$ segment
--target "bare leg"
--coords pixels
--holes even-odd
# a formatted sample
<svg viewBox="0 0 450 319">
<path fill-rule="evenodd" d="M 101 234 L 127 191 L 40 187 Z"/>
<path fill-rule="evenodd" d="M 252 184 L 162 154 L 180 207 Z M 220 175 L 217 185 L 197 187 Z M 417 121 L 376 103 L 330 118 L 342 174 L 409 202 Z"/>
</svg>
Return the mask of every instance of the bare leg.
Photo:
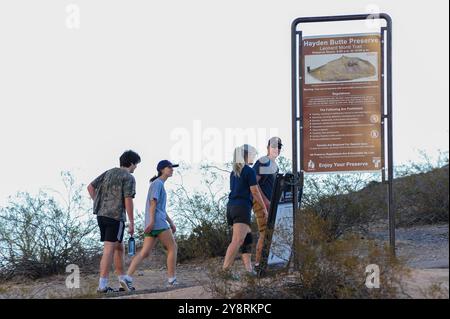
<svg viewBox="0 0 450 319">
<path fill-rule="evenodd" d="M 259 236 L 256 247 L 256 253 L 255 260 L 256 264 L 259 264 L 261 262 L 262 254 L 263 246 L 264 248 L 265 231 L 259 233 Z"/>
<path fill-rule="evenodd" d="M 153 249 L 156 243 L 156 238 L 154 237 L 146 237 L 144 240 L 143 248 L 141 250 L 132 260 L 127 272 L 127 275 L 132 276 L 138 266 L 142 261 L 144 259 L 149 256 L 150 253 Z"/>
<path fill-rule="evenodd" d="M 237 223 L 233 225 L 233 230 L 232 241 L 228 247 L 224 261 L 223 268 L 225 270 L 232 266 L 237 254 L 240 247 L 243 243 L 246 236 L 249 231 L 250 233 L 250 227 L 246 224 L 241 223 Z"/>
<path fill-rule="evenodd" d="M 175 273 L 177 256 L 177 245 L 174 239 L 171 228 L 159 234 L 158 238 L 166 249 L 167 251 L 167 261 L 168 277 L 171 278 L 175 277 Z"/>
<path fill-rule="evenodd" d="M 100 266 L 100 277 L 103 278 L 108 278 L 109 276 L 109 271 L 112 264 L 115 247 L 116 243 L 112 242 L 106 242 L 105 240 L 104 245 L 103 254 L 101 259 Z"/>
<path fill-rule="evenodd" d="M 241 255 L 242 259 L 245 268 L 248 272 L 252 272 L 253 270 L 252 264 L 251 261 L 251 253 L 246 253 Z"/>
<path fill-rule="evenodd" d="M 116 245 L 114 253 L 114 258 L 115 272 L 117 276 L 124 275 L 124 244 L 122 243 L 117 242 Z"/>
</svg>

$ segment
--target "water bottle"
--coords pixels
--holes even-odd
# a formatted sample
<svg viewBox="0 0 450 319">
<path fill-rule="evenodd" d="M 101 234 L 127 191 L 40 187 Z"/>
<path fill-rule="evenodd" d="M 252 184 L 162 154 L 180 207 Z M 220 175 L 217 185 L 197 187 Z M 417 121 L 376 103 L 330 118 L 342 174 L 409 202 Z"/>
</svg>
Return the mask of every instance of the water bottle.
<svg viewBox="0 0 450 319">
<path fill-rule="evenodd" d="M 129 239 L 128 244 L 128 252 L 129 256 L 134 256 L 135 254 L 135 242 L 134 237 L 131 236 Z"/>
</svg>

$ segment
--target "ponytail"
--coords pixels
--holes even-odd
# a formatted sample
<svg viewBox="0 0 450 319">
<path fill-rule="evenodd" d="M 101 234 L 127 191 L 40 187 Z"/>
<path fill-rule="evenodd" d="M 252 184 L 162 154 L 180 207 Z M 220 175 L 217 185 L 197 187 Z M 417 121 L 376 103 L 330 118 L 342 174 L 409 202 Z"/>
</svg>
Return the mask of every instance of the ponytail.
<svg viewBox="0 0 450 319">
<path fill-rule="evenodd" d="M 158 174 L 154 176 L 150 179 L 150 182 L 153 182 L 154 181 L 162 175 L 163 174 L 159 171 L 158 170 Z"/>
<path fill-rule="evenodd" d="M 250 156 L 252 157 L 256 155 L 256 150 L 253 146 L 246 144 L 242 145 L 242 146 L 235 148 L 234 152 L 233 161 L 233 172 L 235 176 L 240 177 L 241 172 L 244 167 Z"/>
</svg>

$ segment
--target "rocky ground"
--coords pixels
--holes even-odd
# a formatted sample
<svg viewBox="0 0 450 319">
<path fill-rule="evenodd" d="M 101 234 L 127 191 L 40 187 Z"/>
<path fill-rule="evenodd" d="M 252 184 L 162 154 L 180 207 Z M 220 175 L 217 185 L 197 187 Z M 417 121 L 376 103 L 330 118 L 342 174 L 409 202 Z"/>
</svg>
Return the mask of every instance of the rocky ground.
<svg viewBox="0 0 450 319">
<path fill-rule="evenodd" d="M 406 280 L 407 293 L 413 298 L 430 298 L 435 297 L 429 287 L 434 286 L 439 286 L 445 290 L 448 298 L 449 279 L 449 225 L 419 226 L 397 229 L 396 233 L 397 253 L 399 257 L 404 257 L 412 270 L 411 277 Z M 209 276 L 209 271 L 220 266 L 221 258 L 192 261 L 177 266 L 177 276 L 180 282 L 180 286 L 168 289 L 166 285 L 166 273 L 164 256 L 156 253 L 146 261 L 138 271 L 135 278 L 135 285 L 138 290 L 135 294 L 118 294 L 109 296 L 115 298 L 153 298 L 158 299 L 173 298 L 186 299 L 213 298 L 208 288 Z M 0 298 L 100 298 L 95 292 L 98 281 L 97 274 L 81 272 L 80 289 L 67 289 L 65 284 L 66 276 L 55 276 L 34 281 L 17 281 L 0 284 Z M 388 233 L 385 225 L 378 225 L 371 230 L 369 237 L 379 240 L 386 240 Z M 118 286 L 115 276 L 111 276 L 111 284 L 114 288 Z M 242 267 L 238 261 L 237 268 Z"/>
</svg>

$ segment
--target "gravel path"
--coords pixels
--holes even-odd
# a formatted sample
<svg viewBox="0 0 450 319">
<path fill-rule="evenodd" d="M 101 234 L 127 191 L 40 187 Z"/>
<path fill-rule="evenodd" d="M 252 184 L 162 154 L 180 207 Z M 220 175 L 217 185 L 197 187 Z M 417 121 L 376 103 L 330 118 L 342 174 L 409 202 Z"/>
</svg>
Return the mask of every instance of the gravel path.
<svg viewBox="0 0 450 319">
<path fill-rule="evenodd" d="M 405 257 L 409 266 L 413 268 L 420 269 L 449 268 L 449 224 L 442 225 L 432 225 L 418 226 L 407 228 L 402 228 L 396 229 L 396 246 L 398 257 Z M 383 225 L 378 225 L 371 230 L 369 237 L 381 240 L 388 241 L 388 233 L 387 226 Z"/>
</svg>

